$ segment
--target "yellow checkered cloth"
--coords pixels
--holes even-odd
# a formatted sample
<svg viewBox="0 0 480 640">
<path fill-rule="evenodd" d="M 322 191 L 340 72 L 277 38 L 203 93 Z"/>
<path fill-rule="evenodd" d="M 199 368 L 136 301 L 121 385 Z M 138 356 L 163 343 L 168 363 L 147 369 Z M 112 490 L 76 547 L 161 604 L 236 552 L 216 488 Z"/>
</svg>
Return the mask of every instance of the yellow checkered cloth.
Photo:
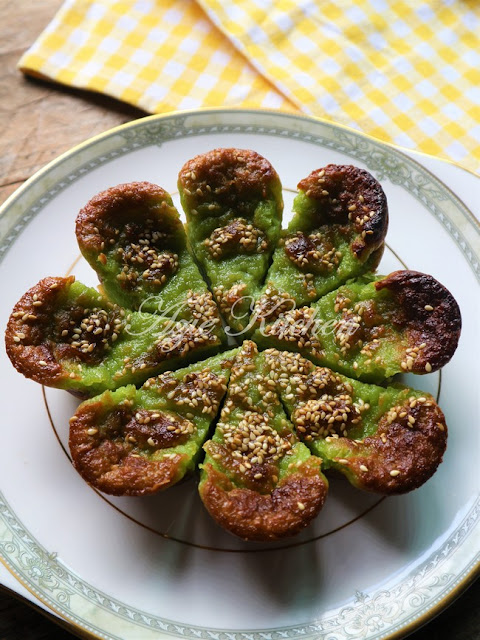
<svg viewBox="0 0 480 640">
<path fill-rule="evenodd" d="M 207 106 L 237 106 L 273 108 L 306 113 L 343 123 L 386 141 L 453 160 L 474 171 L 480 171 L 480 2 L 473 0 L 169 0 L 68 0 L 19 63 L 21 71 L 69 85 L 104 93 L 154 113 Z"/>
</svg>

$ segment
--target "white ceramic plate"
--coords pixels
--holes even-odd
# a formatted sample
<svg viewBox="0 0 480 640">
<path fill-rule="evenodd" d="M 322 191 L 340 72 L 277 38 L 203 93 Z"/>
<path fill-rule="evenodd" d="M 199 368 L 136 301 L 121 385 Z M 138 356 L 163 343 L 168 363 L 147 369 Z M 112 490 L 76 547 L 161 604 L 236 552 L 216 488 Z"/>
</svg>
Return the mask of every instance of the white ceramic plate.
<svg viewBox="0 0 480 640">
<path fill-rule="evenodd" d="M 478 322 L 480 229 L 461 199 L 477 204 L 478 178 L 443 162 L 404 153 L 353 131 L 309 118 L 258 111 L 210 110 L 147 118 L 117 128 L 81 145 L 47 166 L 7 201 L 0 216 L 0 279 L 2 286 L 1 327 L 19 296 L 42 277 L 71 271 L 87 284 L 96 284 L 95 275 L 80 258 L 73 229 L 76 212 L 97 192 L 124 181 L 149 180 L 175 193 L 177 173 L 185 161 L 196 154 L 223 145 L 255 149 L 272 161 L 285 185 L 286 221 L 297 182 L 312 170 L 330 162 L 351 163 L 367 168 L 380 180 L 388 196 L 391 218 L 387 249 L 379 271 L 385 273 L 403 265 L 433 274 L 453 292 L 463 312 L 463 332 L 457 354 L 441 374 L 407 378 L 408 383 L 437 394 L 450 428 L 449 443 L 444 462 L 430 482 L 407 496 L 384 499 L 354 490 L 345 481 L 334 479 L 326 506 L 314 523 L 297 538 L 270 546 L 240 542 L 219 529 L 202 508 L 193 479 L 154 497 L 113 499 L 96 494 L 76 473 L 68 459 L 67 428 L 77 402 L 65 392 L 43 388 L 15 373 L 3 352 L 0 361 L 2 388 L 2 446 L 0 450 L 0 557 L 12 576 L 46 607 L 91 637 L 142 640 L 175 637 L 220 640 L 276 640 L 302 637 L 328 640 L 392 638 L 403 635 L 441 609 L 471 580 L 480 562 L 479 509 L 478 363 L 479 347 Z"/>
</svg>

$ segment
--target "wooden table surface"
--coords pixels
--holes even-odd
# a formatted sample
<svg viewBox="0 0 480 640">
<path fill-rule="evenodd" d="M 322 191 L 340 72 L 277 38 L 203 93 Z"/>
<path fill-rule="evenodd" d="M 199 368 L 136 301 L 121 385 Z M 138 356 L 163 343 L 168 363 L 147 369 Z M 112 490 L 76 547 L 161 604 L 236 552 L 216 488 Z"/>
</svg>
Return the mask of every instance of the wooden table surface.
<svg viewBox="0 0 480 640">
<path fill-rule="evenodd" d="M 0 203 L 36 171 L 58 155 L 84 140 L 119 124 L 144 116 L 144 112 L 106 97 L 69 89 L 38 80 L 27 80 L 16 70 L 16 63 L 26 48 L 32 43 L 60 6 L 62 0 L 0 0 Z M 2 591 L 0 595 L 0 640 L 67 640 L 75 637 L 8 592 Z M 464 595 L 432 622 L 411 636 L 412 640 L 436 640 L 442 638 L 454 640 L 480 640 L 480 581 L 476 582 Z"/>
</svg>

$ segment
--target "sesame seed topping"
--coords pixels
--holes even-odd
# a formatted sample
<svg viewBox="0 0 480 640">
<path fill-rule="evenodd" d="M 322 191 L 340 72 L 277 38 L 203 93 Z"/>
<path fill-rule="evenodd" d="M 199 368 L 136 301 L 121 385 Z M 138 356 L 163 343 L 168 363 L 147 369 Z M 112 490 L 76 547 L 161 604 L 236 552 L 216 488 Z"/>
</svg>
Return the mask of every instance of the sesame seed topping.
<svg viewBox="0 0 480 640">
<path fill-rule="evenodd" d="M 319 273 L 328 273 L 334 270 L 339 264 L 342 255 L 333 244 L 327 241 L 324 234 L 319 232 L 313 233 L 308 236 L 301 232 L 291 235 L 285 239 L 284 248 L 287 257 L 298 267 L 303 270 L 307 269 Z"/>
<path fill-rule="evenodd" d="M 217 228 L 213 232 L 204 242 L 212 258 L 218 260 L 234 254 L 248 253 L 264 253 L 268 248 L 268 243 L 264 233 L 242 218 L 239 218 L 229 223 L 227 226 Z"/>
<path fill-rule="evenodd" d="M 276 462 L 287 452 L 292 448 L 289 441 L 281 437 L 278 432 L 268 424 L 269 415 L 248 410 L 243 413 L 243 417 L 237 425 L 225 422 L 218 423 L 217 427 L 223 436 L 225 446 L 246 466 L 246 462 L 262 465 L 266 460 Z"/>
<path fill-rule="evenodd" d="M 321 344 L 318 339 L 315 332 L 314 316 L 315 310 L 310 307 L 302 307 L 286 312 L 272 323 L 265 327 L 264 332 L 266 336 L 273 336 L 279 339 L 290 343 L 294 343 L 299 348 L 308 348 L 311 353 L 316 356 L 321 356 Z"/>
<path fill-rule="evenodd" d="M 222 397 L 226 390 L 226 378 L 215 374 L 207 368 L 199 372 L 192 372 L 186 375 L 182 381 L 178 381 L 169 373 L 159 376 L 157 384 L 160 390 L 166 393 L 168 399 L 178 406 L 186 406 L 198 413 L 214 416 L 217 412 Z M 185 416 L 191 420 L 195 415 L 189 412 Z"/>
<path fill-rule="evenodd" d="M 170 276 L 178 271 L 179 263 L 179 255 L 169 249 L 172 243 L 172 234 L 158 229 L 159 222 L 152 219 L 143 220 L 142 226 L 131 223 L 127 224 L 127 242 L 116 249 L 116 256 L 122 267 L 117 279 L 123 288 L 130 290 L 139 289 L 146 283 L 157 288 L 164 285 Z"/>
<path fill-rule="evenodd" d="M 192 323 L 178 323 L 165 334 L 161 334 L 154 344 L 156 349 L 157 353 L 169 358 L 176 356 L 183 356 L 193 349 L 209 344 L 214 344 L 218 341 L 211 327 L 205 327 L 201 324 L 198 326 Z"/>
<path fill-rule="evenodd" d="M 398 470 L 391 470 L 390 472 L 390 476 L 395 477 L 399 475 L 400 473 L 400 471 Z"/>
<path fill-rule="evenodd" d="M 80 353 L 84 355 L 92 354 L 96 359 L 102 356 L 104 352 L 109 350 L 110 346 L 110 342 L 114 342 L 118 337 L 124 327 L 124 323 L 119 317 L 119 308 L 113 305 L 108 311 L 102 308 L 97 307 L 81 309 L 74 309 L 71 313 L 71 317 L 79 319 L 69 321 L 69 329 L 63 329 L 59 332 L 63 342 L 68 344 Z"/>
</svg>

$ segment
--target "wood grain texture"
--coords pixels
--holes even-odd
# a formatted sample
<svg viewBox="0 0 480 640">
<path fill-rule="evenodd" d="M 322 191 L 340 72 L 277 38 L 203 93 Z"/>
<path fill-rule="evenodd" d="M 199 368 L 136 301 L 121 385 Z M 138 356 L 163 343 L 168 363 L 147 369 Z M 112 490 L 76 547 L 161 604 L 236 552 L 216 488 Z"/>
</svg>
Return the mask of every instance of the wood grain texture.
<svg viewBox="0 0 480 640">
<path fill-rule="evenodd" d="M 61 5 L 61 0 L 0 0 L 0 204 L 4 201 L 15 189 L 40 168 L 59 155 L 84 140 L 120 124 L 146 115 L 143 111 L 101 95 L 70 89 L 43 81 L 25 78 L 17 69 L 16 65 L 20 57 L 48 23 Z"/>
<path fill-rule="evenodd" d="M 18 60 L 24 51 L 34 40 L 51 19 L 61 4 L 61 0 L 0 0 L 0 203 L 37 170 L 66 150 L 92 136 L 124 122 L 144 116 L 144 112 L 103 96 L 69 89 L 42 81 L 25 79 L 16 68 Z M 71 640 L 76 637 L 9 593 L 1 591 L 0 596 L 0 640 Z M 412 640 L 439 640 L 445 638 L 459 640 L 480 640 L 480 580 L 454 604 L 428 625 L 411 636 Z"/>
</svg>

